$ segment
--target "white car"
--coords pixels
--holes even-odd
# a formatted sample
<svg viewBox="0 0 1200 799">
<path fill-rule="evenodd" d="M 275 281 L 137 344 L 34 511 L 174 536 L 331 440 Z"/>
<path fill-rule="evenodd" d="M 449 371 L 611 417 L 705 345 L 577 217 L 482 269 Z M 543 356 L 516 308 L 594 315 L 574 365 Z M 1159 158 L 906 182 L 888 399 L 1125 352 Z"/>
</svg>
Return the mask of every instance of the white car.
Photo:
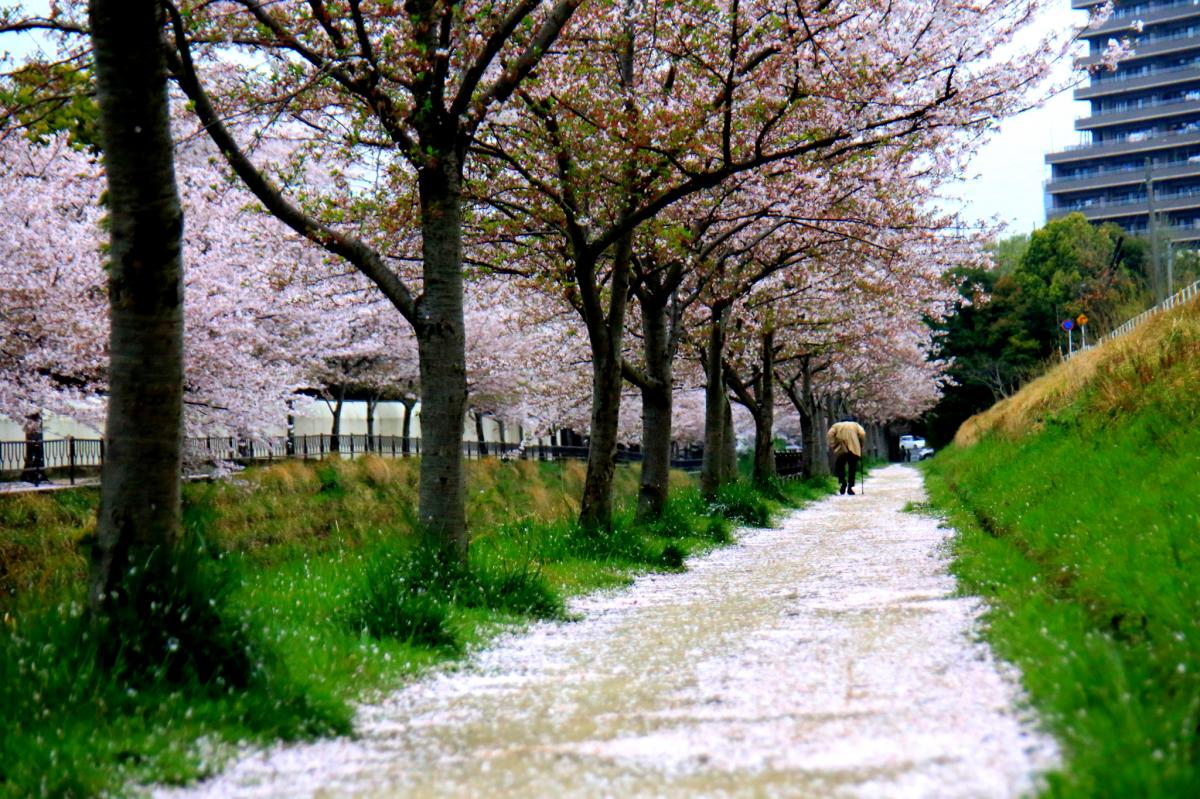
<svg viewBox="0 0 1200 799">
<path fill-rule="evenodd" d="M 899 442 L 899 446 L 901 451 L 902 459 L 905 461 L 921 460 L 924 455 L 924 451 L 926 447 L 925 439 L 911 435 L 901 435 Z"/>
</svg>

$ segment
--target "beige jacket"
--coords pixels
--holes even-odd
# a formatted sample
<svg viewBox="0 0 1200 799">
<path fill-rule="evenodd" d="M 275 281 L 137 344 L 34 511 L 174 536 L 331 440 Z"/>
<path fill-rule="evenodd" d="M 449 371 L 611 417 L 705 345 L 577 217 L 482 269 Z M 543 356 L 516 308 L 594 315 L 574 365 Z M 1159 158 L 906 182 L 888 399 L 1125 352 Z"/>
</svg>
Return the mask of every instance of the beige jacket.
<svg viewBox="0 0 1200 799">
<path fill-rule="evenodd" d="M 856 422 L 844 421 L 835 423 L 827 432 L 828 445 L 835 454 L 843 454 L 848 452 L 858 457 L 862 455 L 862 446 L 865 442 L 866 433 L 863 427 Z"/>
</svg>

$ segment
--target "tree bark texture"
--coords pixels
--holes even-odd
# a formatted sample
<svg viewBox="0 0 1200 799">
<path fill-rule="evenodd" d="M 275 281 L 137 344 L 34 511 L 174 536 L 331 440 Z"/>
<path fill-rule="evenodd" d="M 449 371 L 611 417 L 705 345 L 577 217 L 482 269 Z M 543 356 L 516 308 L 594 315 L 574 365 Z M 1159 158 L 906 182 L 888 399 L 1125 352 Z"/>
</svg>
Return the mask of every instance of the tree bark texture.
<svg viewBox="0 0 1200 799">
<path fill-rule="evenodd" d="M 109 288 L 111 321 L 109 395 L 99 516 L 89 584 L 89 601 L 94 612 L 103 612 L 139 549 L 173 546 L 179 537 L 183 399 L 183 267 L 181 245 L 183 217 L 175 182 L 159 4 L 153 0 L 91 0 L 89 14 L 108 194 L 111 247 L 109 254 Z"/>
<path fill-rule="evenodd" d="M 723 392 L 722 397 L 723 410 L 722 415 L 722 438 L 721 442 L 720 479 L 721 484 L 736 482 L 738 478 L 737 450 L 736 433 L 733 422 L 732 407 L 727 392 Z"/>
<path fill-rule="evenodd" d="M 424 289 L 417 311 L 415 330 L 418 344 L 422 416 L 422 455 L 420 463 L 419 519 L 423 532 L 438 546 L 465 560 L 469 543 L 465 513 L 465 489 L 462 438 L 467 392 L 463 298 L 461 163 L 453 153 L 446 153 L 435 163 L 419 172 Z"/>
<path fill-rule="evenodd" d="M 821 410 L 820 422 L 818 426 L 818 433 L 821 440 L 821 451 L 824 456 L 826 466 L 832 474 L 834 457 L 829 448 L 828 435 L 828 430 L 835 422 L 840 420 L 843 414 L 839 409 L 840 401 L 832 397 L 826 397 L 820 406 Z"/>
<path fill-rule="evenodd" d="M 27 417 L 23 430 L 25 438 L 25 449 L 21 479 L 36 486 L 48 480 L 45 470 L 45 453 L 42 417 L 40 412 Z"/>
<path fill-rule="evenodd" d="M 410 455 L 411 422 L 414 408 L 417 400 L 405 398 L 401 402 L 404 408 L 404 412 L 402 422 L 402 451 L 405 456 Z"/>
<path fill-rule="evenodd" d="M 774 331 L 767 331 L 762 337 L 761 371 L 753 416 L 755 424 L 756 437 L 753 468 L 753 480 L 759 484 L 766 484 L 776 478 L 774 436 L 773 432 L 775 395 L 774 378 Z"/>
<path fill-rule="evenodd" d="M 378 397 L 369 397 L 366 401 L 367 451 L 373 452 L 375 448 L 374 444 L 375 424 L 376 413 L 379 401 Z"/>
<path fill-rule="evenodd" d="M 476 412 L 474 415 L 478 455 L 482 457 L 488 454 L 485 431 L 483 414 Z"/>
<path fill-rule="evenodd" d="M 813 374 L 811 359 L 805 356 L 801 364 L 800 384 L 798 391 L 794 382 L 790 384 L 789 396 L 800 417 L 802 434 L 802 457 L 803 473 L 805 477 L 824 476 L 830 474 L 830 467 L 826 452 L 824 433 L 827 427 L 822 416 L 820 403 L 814 394 L 812 382 Z"/>
<path fill-rule="evenodd" d="M 593 357 L 593 396 L 587 470 L 579 522 L 586 528 L 605 531 L 611 527 L 613 477 L 615 472 L 622 379 L 619 359 L 616 363 L 606 357 Z"/>
<path fill-rule="evenodd" d="M 580 524 L 587 529 L 609 531 L 612 525 L 613 480 L 615 473 L 621 392 L 623 385 L 623 339 L 631 273 L 633 234 L 631 229 L 614 241 L 606 313 L 596 279 L 597 259 L 604 251 L 576 251 L 576 284 L 582 295 L 582 306 L 593 358 L 593 396 L 587 469 L 580 513 Z M 618 68 L 620 85 L 627 91 L 634 90 L 634 35 L 633 16 L 634 0 L 625 0 L 624 41 L 619 51 Z M 636 171 L 634 154 L 631 150 L 622 170 L 621 198 L 626 209 L 631 208 Z M 633 105 L 626 104 L 626 113 L 635 113 Z"/>
<path fill-rule="evenodd" d="M 706 498 L 712 499 L 725 479 L 723 460 L 725 429 L 724 416 L 728 402 L 726 398 L 723 371 L 724 332 L 725 316 L 724 309 L 714 308 L 705 353 L 706 390 L 705 400 L 704 447 L 701 475 L 701 491 Z"/>
<path fill-rule="evenodd" d="M 642 443 L 643 458 L 637 515 L 639 521 L 651 521 L 660 518 L 668 500 L 672 433 L 672 365 L 673 355 L 666 303 L 656 302 L 656 296 L 647 296 L 642 302 L 643 350 L 649 384 L 641 387 L 642 413 Z"/>
<path fill-rule="evenodd" d="M 580 523 L 586 528 L 596 530 L 610 530 L 612 522 L 613 482 L 616 462 L 622 382 L 623 338 L 629 286 L 632 235 L 626 235 L 618 242 L 614 251 L 608 312 L 604 314 L 599 303 L 595 303 L 585 319 L 593 358 L 593 391 L 587 471 L 581 504 Z M 591 283 L 594 265 L 579 271 Z"/>
<path fill-rule="evenodd" d="M 332 406 L 326 401 L 331 411 L 332 417 L 330 437 L 330 451 L 334 454 L 340 453 L 340 437 L 342 413 L 344 406 L 345 390 L 345 386 L 339 386 L 336 401 Z"/>
</svg>

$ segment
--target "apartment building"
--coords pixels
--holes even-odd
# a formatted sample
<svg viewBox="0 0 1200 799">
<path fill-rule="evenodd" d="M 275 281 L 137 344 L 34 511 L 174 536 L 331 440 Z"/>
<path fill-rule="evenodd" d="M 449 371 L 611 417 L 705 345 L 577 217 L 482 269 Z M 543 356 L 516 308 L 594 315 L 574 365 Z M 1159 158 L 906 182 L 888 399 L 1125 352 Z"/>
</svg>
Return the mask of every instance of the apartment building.
<svg viewBox="0 0 1200 799">
<path fill-rule="evenodd" d="M 1134 52 L 1119 62 L 1117 69 L 1092 73 L 1089 83 L 1075 90 L 1075 99 L 1090 102 L 1090 114 L 1076 121 L 1075 128 L 1084 134 L 1085 142 L 1046 156 L 1052 175 L 1046 186 L 1046 209 L 1049 220 L 1077 210 L 1094 222 L 1115 222 L 1131 233 L 1146 234 L 1152 226 L 1175 242 L 1200 244 L 1200 0 L 1117 0 L 1113 14 L 1102 24 L 1082 34 L 1090 48 L 1081 65 L 1096 65 L 1109 39 L 1128 37 L 1133 41 Z M 1103 0 L 1071 0 L 1072 9 L 1086 9 L 1100 5 Z"/>
</svg>

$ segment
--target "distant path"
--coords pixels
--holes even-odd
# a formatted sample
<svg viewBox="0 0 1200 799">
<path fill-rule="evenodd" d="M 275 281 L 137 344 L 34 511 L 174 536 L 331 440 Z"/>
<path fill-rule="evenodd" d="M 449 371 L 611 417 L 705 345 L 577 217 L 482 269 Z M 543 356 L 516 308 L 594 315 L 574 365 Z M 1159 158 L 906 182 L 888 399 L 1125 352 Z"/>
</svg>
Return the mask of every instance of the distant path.
<svg viewBox="0 0 1200 799">
<path fill-rule="evenodd" d="M 691 562 L 687 574 L 645 576 L 629 589 L 595 595 L 574 603 L 586 620 L 568 624 L 539 624 L 520 634 L 506 636 L 458 670 L 429 676 L 378 705 L 360 709 L 358 741 L 333 740 L 252 755 L 187 795 L 218 797 L 694 797 L 1014 797 L 1031 791 L 1034 772 L 1055 765 L 1056 747 L 1013 714 L 1017 690 L 973 634 L 979 603 L 955 597 L 942 546 L 948 534 L 929 518 L 900 512 L 906 501 L 923 499 L 919 473 L 908 467 L 892 466 L 870 475 L 864 497 L 833 497 L 789 516 L 781 529 L 746 532 L 739 544 Z"/>
</svg>

